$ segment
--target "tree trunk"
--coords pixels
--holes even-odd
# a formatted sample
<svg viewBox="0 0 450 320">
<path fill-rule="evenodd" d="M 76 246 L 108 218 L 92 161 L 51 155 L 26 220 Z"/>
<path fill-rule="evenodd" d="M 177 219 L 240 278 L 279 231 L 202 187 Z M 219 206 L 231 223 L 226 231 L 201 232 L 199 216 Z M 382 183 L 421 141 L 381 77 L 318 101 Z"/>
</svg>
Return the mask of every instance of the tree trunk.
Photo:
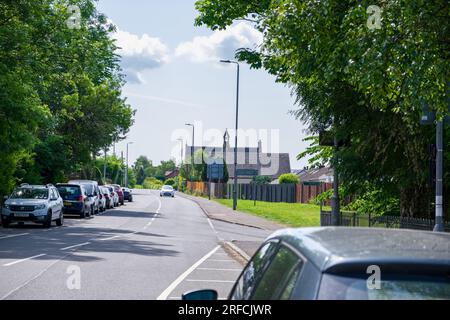
<svg viewBox="0 0 450 320">
<path fill-rule="evenodd" d="M 430 218 L 432 218 L 434 213 L 430 207 L 431 202 L 430 200 L 431 198 L 430 187 L 426 185 L 417 185 L 410 187 L 401 189 L 400 194 L 400 213 L 402 217 Z"/>
</svg>

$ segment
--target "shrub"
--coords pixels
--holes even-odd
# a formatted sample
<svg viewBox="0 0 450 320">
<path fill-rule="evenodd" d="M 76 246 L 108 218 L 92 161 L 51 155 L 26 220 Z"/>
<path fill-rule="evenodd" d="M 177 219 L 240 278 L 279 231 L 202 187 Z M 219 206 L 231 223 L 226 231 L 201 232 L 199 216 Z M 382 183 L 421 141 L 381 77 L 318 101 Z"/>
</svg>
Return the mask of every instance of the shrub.
<svg viewBox="0 0 450 320">
<path fill-rule="evenodd" d="M 279 177 L 279 184 L 298 184 L 300 181 L 299 177 L 295 174 L 291 173 L 287 174 L 284 174 Z"/>
<path fill-rule="evenodd" d="M 176 184 L 176 183 L 175 179 L 171 178 L 169 179 L 168 179 L 163 183 L 166 185 L 175 186 Z"/>
<path fill-rule="evenodd" d="M 268 184 L 272 182 L 272 178 L 269 176 L 255 176 L 252 181 L 257 184 Z"/>
<path fill-rule="evenodd" d="M 159 190 L 163 186 L 163 182 L 157 179 L 152 177 L 153 178 L 146 178 L 143 185 L 144 189 L 148 189 Z"/>
</svg>

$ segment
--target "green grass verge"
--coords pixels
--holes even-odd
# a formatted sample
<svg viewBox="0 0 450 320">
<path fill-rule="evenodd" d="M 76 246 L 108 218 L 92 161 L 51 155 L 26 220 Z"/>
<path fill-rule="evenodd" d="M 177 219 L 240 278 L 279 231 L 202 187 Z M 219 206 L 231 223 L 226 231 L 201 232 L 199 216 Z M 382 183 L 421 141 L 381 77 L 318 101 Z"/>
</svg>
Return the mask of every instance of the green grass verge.
<svg viewBox="0 0 450 320">
<path fill-rule="evenodd" d="M 257 202 L 255 207 L 253 201 L 249 200 L 238 200 L 238 210 L 244 212 L 248 213 L 292 227 L 311 227 L 320 226 L 320 206 L 315 205 L 295 203 L 296 204 L 286 203 L 281 203 Z M 231 208 L 232 206 L 232 199 L 214 199 L 218 202 Z"/>
</svg>

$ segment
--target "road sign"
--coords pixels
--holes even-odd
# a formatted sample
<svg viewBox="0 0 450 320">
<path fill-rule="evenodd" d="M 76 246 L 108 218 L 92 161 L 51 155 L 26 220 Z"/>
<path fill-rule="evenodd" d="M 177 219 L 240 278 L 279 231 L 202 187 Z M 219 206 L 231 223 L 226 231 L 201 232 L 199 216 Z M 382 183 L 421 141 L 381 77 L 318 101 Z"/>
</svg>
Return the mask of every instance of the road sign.
<svg viewBox="0 0 450 320">
<path fill-rule="evenodd" d="M 214 163 L 210 164 L 208 164 L 207 169 L 207 176 L 208 180 L 223 180 L 224 178 L 224 164 Z"/>
<path fill-rule="evenodd" d="M 257 176 L 259 173 L 257 169 L 237 169 L 237 176 L 248 176 L 250 177 Z"/>
</svg>

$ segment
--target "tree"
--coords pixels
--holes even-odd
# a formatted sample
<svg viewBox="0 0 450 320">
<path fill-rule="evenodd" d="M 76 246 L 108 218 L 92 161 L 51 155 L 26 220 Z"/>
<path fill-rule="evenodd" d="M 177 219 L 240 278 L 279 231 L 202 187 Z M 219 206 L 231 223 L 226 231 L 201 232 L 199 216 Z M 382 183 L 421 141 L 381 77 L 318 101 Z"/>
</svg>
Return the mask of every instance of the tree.
<svg viewBox="0 0 450 320">
<path fill-rule="evenodd" d="M 431 189 L 428 168 L 430 160 L 429 145 L 433 140 L 433 130 L 419 126 L 421 104 L 425 101 L 443 113 L 447 112 L 447 84 L 450 73 L 448 54 L 449 34 L 448 2 L 444 0 L 432 1 L 406 1 L 396 0 L 379 3 L 383 12 L 381 29 L 372 30 L 367 27 L 367 8 L 371 3 L 367 1 L 360 2 L 327 0 L 323 1 L 305 0 L 254 1 L 234 0 L 199 0 L 195 5 L 200 14 L 196 21 L 196 25 L 205 25 L 213 29 L 223 29 L 237 20 L 252 20 L 255 26 L 264 36 L 263 44 L 257 48 L 243 48 L 237 52 L 237 58 L 250 64 L 251 68 L 263 68 L 275 76 L 277 81 L 288 84 L 300 105 L 293 115 L 307 123 L 313 136 L 323 130 L 329 130 L 340 139 L 349 141 L 348 145 L 340 148 L 332 165 L 337 168 L 341 180 L 355 191 L 368 185 L 400 199 L 402 215 L 428 216 Z M 447 151 L 450 144 L 447 140 Z M 447 179 L 446 188 L 450 185 Z"/>
<path fill-rule="evenodd" d="M 270 184 L 272 182 L 272 178 L 269 176 L 257 176 L 253 177 L 252 181 L 257 184 Z"/>
<path fill-rule="evenodd" d="M 96 174 L 95 159 L 100 150 L 124 137 L 133 123 L 134 112 L 122 97 L 121 89 L 124 83 L 119 64 L 120 58 L 116 53 L 117 47 L 109 35 L 116 30 L 103 14 L 97 12 L 95 4 L 92 0 L 72 0 L 71 4 L 79 6 L 82 16 L 80 29 L 69 29 L 66 22 L 70 15 L 66 1 L 54 0 L 33 1 L 29 0 L 1 1 L 0 6 L 0 144 L 2 150 L 0 157 L 0 194 L 8 193 L 17 182 L 26 181 L 38 183 L 59 182 L 76 174 L 91 176 Z"/>
</svg>

